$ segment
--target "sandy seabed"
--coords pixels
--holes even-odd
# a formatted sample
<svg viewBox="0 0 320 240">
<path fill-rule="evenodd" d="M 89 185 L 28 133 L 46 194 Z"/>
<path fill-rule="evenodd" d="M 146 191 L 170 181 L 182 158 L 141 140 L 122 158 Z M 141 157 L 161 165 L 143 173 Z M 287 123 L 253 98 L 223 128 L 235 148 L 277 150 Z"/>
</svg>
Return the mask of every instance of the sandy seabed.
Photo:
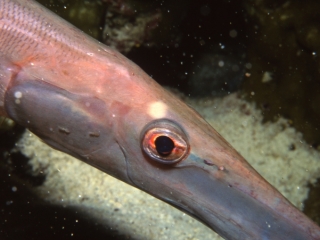
<svg viewBox="0 0 320 240">
<path fill-rule="evenodd" d="M 193 218 L 153 197 L 118 180 L 76 159 L 58 151 L 51 149 L 30 132 L 26 132 L 17 147 L 22 153 L 31 159 L 30 163 L 35 174 L 42 170 L 46 176 L 46 180 L 42 186 L 37 187 L 36 191 L 39 195 L 50 203 L 76 207 L 106 225 L 128 236 L 132 239 L 155 239 L 159 240 L 166 239 L 184 240 L 193 239 L 222 239 L 211 230 Z M 301 209 L 308 193 L 307 183 L 314 183 L 320 176 L 320 154 L 305 143 L 301 134 L 289 125 L 285 119 L 281 118 L 275 123 L 262 123 L 262 114 L 254 105 L 239 98 L 236 93 L 220 99 L 210 99 L 194 101 L 189 100 L 188 104 L 192 105 L 223 137 L 227 139 L 254 168 L 296 206 Z"/>
</svg>

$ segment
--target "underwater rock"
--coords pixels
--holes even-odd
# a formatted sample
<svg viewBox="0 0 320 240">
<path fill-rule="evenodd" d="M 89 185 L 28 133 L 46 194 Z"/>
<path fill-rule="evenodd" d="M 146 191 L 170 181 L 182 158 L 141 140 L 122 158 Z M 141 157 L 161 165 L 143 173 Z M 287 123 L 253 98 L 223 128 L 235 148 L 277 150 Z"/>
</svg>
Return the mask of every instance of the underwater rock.
<svg viewBox="0 0 320 240">
<path fill-rule="evenodd" d="M 106 8 L 106 4 L 104 4 L 100 1 L 97 0 L 93 1 L 81 1 L 77 0 L 59 1 L 36 0 L 52 11 L 56 13 L 61 17 L 68 21 L 83 31 L 87 34 L 97 39 L 100 39 L 102 33 L 101 26 L 101 20 L 103 17 Z"/>
<path fill-rule="evenodd" d="M 107 3 L 107 9 L 105 17 L 105 22 L 103 32 L 103 40 L 105 44 L 116 49 L 125 54 L 136 48 L 143 46 L 148 48 L 163 44 L 165 42 L 171 42 L 173 32 L 178 35 L 175 37 L 176 41 L 179 37 L 178 31 L 172 30 L 173 26 L 178 25 L 181 21 L 183 14 L 187 9 L 187 5 L 190 0 L 180 0 L 163 2 L 153 1 L 129 0 L 124 1 L 122 0 L 103 0 L 103 2 Z"/>
<path fill-rule="evenodd" d="M 320 110 L 319 106 L 320 98 L 320 60 L 319 56 L 320 50 L 320 29 L 319 25 L 320 17 L 319 11 L 320 7 L 320 1 L 316 0 L 299 1 L 257 0 L 245 0 L 244 4 L 247 15 L 247 25 L 252 27 L 247 27 L 247 38 L 250 42 L 248 46 L 248 61 L 252 63 L 251 76 L 243 84 L 244 91 L 248 92 L 248 97 L 260 105 L 264 111 L 265 120 L 270 120 L 282 116 L 292 120 L 293 126 L 303 133 L 304 137 L 309 143 L 315 147 L 320 146 L 320 136 L 319 132 L 320 126 Z M 267 71 L 272 77 L 272 81 L 267 82 L 263 82 L 263 77 Z"/>
<path fill-rule="evenodd" d="M 141 8 L 137 11 L 136 1 L 129 1 L 125 2 L 119 1 L 115 1 L 103 0 L 108 3 L 108 7 L 105 18 L 105 22 L 103 32 L 103 40 L 105 44 L 123 53 L 127 53 L 131 51 L 132 48 L 137 47 L 144 44 L 148 45 L 152 45 L 152 31 L 157 28 L 162 18 L 162 14 L 160 9 L 154 9 L 151 11 L 142 10 Z"/>
</svg>

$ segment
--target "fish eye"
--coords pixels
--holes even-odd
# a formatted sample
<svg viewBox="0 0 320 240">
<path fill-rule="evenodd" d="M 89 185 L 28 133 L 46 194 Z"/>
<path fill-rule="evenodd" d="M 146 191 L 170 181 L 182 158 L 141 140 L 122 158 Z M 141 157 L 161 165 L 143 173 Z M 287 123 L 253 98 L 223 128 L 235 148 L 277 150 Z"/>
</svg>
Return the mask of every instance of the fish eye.
<svg viewBox="0 0 320 240">
<path fill-rule="evenodd" d="M 141 145 L 142 149 L 147 156 L 152 160 L 165 164 L 173 164 L 178 162 L 185 158 L 189 152 L 189 145 L 187 137 L 185 133 L 179 125 L 172 121 L 167 119 L 159 119 L 154 121 L 153 121 L 146 125 L 141 134 Z"/>
</svg>

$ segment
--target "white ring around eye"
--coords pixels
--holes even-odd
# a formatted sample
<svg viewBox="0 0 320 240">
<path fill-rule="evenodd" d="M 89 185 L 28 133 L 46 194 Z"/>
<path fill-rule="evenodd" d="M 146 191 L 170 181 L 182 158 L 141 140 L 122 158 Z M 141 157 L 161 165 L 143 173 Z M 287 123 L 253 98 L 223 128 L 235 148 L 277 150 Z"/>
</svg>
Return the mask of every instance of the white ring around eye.
<svg viewBox="0 0 320 240">
<path fill-rule="evenodd" d="M 160 163 L 167 164 L 173 164 L 179 162 L 187 156 L 189 152 L 189 144 L 188 139 L 185 133 L 180 126 L 176 123 L 170 120 L 166 119 L 159 119 L 154 121 L 153 121 L 146 125 L 141 133 L 141 146 L 142 150 L 149 159 L 153 160 Z M 169 138 L 174 142 L 174 146 L 171 152 L 165 155 L 159 153 L 156 148 L 155 141 L 159 136 L 165 136 Z"/>
</svg>

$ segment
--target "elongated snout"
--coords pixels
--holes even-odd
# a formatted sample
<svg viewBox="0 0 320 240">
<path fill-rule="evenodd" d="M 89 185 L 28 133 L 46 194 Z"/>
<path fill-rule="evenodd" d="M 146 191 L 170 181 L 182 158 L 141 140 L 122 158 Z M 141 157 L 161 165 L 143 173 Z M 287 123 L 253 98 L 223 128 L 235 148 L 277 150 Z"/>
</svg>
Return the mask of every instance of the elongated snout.
<svg viewBox="0 0 320 240">
<path fill-rule="evenodd" d="M 112 120 L 107 117 L 110 110 L 100 99 L 87 95 L 77 95 L 43 82 L 37 81 L 16 81 L 6 92 L 6 111 L 9 116 L 20 124 L 28 127 L 50 145 L 55 148 L 68 153 L 178 208 L 201 221 L 226 239 L 320 239 L 320 233 L 319 228 L 290 203 L 275 189 L 267 182 L 210 126 L 196 114 L 192 115 L 192 119 L 187 119 L 171 110 L 166 114 L 169 118 L 161 118 L 153 120 L 146 116 L 143 121 L 147 124 L 140 124 L 143 112 L 135 111 L 129 111 L 137 116 L 130 121 L 125 121 L 121 118 Z M 116 113 L 128 108 L 118 102 L 111 112 Z M 192 110 L 186 106 L 184 112 L 191 116 Z"/>
<path fill-rule="evenodd" d="M 319 228 L 296 208 L 254 170 L 219 134 L 202 120 L 196 123 L 197 128 L 185 120 L 180 119 L 182 124 L 166 119 L 158 119 L 148 124 L 142 132 L 141 139 L 141 145 L 145 162 L 138 165 L 143 168 L 144 175 L 135 173 L 134 164 L 129 157 L 128 164 L 129 177 L 136 186 L 146 189 L 153 195 L 184 211 L 203 222 L 223 237 L 229 239 L 319 239 L 320 235 Z M 163 141 L 156 141 L 161 137 Z M 159 191 L 153 191 L 156 187 Z"/>
</svg>

